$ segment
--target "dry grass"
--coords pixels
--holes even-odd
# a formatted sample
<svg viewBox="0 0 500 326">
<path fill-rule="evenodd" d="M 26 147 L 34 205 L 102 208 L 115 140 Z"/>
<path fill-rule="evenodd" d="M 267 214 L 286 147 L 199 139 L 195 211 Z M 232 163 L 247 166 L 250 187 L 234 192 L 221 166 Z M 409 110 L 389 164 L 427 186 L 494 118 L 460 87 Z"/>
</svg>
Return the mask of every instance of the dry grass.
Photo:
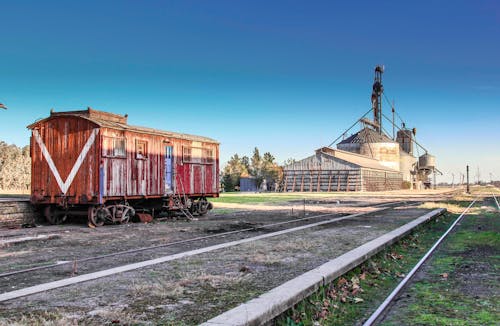
<svg viewBox="0 0 500 326">
<path fill-rule="evenodd" d="M 491 195 L 491 194 L 500 195 L 500 188 L 496 187 L 492 185 L 488 185 L 484 186 L 473 186 L 471 189 L 471 190 L 474 194 L 478 194 Z"/>
<path fill-rule="evenodd" d="M 0 195 L 28 195 L 30 194 L 30 190 L 12 190 L 0 189 Z"/>
<path fill-rule="evenodd" d="M 152 296 L 161 299 L 176 299 L 180 297 L 185 292 L 185 288 L 181 282 L 169 282 L 164 280 L 156 279 L 152 282 L 146 283 L 134 283 L 131 288 L 132 296 L 136 298 Z"/>
<path fill-rule="evenodd" d="M 419 208 L 428 209 L 442 208 L 446 208 L 448 212 L 455 214 L 461 214 L 467 208 L 456 204 L 445 203 L 441 202 L 426 202 L 418 206 Z M 493 206 L 477 206 L 477 204 L 468 210 L 467 214 L 475 215 L 487 212 L 493 213 L 497 211 Z"/>
<path fill-rule="evenodd" d="M 418 208 L 429 209 L 443 208 L 447 209 L 448 212 L 455 214 L 461 214 L 465 209 L 466 208 L 456 204 L 452 204 L 440 202 L 424 202 L 424 203 L 418 206 Z M 477 214 L 481 210 L 480 209 L 476 207 L 472 207 L 468 212 L 470 214 Z"/>
<path fill-rule="evenodd" d="M 38 313 L 33 313 L 23 314 L 20 319 L 8 318 L 0 318 L 0 326 L 23 326 L 27 325 L 34 326 L 62 326 L 79 325 L 77 318 L 69 318 L 64 316 L 58 312 L 51 312 L 43 311 Z"/>
<path fill-rule="evenodd" d="M 137 299 L 143 297 L 153 297 L 164 300 L 165 299 L 177 300 L 189 292 L 196 292 L 196 289 L 202 287 L 210 287 L 216 289 L 225 286 L 229 286 L 240 282 L 245 279 L 245 275 L 238 273 L 227 273 L 223 275 L 211 275 L 201 271 L 199 272 L 193 272 L 183 273 L 180 279 L 173 281 L 165 280 L 158 277 L 153 278 L 147 283 L 137 283 L 132 285 L 132 296 Z"/>
<path fill-rule="evenodd" d="M 293 252 L 297 250 L 307 251 L 313 248 L 314 244 L 310 241 L 308 241 L 304 239 L 299 239 L 294 241 L 280 242 L 274 246 L 273 245 L 272 250 L 280 252 Z"/>
<path fill-rule="evenodd" d="M 16 256 L 20 256 L 24 255 L 29 254 L 33 251 L 29 250 L 25 251 L 9 252 L 8 252 L 4 250 L 0 250 L 0 258 L 3 258 Z"/>
<path fill-rule="evenodd" d="M 281 255 L 277 255 L 272 253 L 257 253 L 249 257 L 249 261 L 255 264 L 266 265 L 272 265 L 281 263 L 283 259 Z"/>
<path fill-rule="evenodd" d="M 124 308 L 112 308 L 111 310 L 105 309 L 98 309 L 89 312 L 85 315 L 71 315 L 58 310 L 54 311 L 40 311 L 21 314 L 20 318 L 0 318 L 0 326 L 24 326 L 28 325 L 33 326 L 56 326 L 89 325 L 96 325 L 111 324 L 108 322 L 103 322 L 98 320 L 111 321 L 116 321 L 121 325 L 130 325 L 145 324 L 145 321 L 138 318 L 132 314 L 124 311 Z"/>
<path fill-rule="evenodd" d="M 292 258 L 289 253 L 303 252 L 307 252 L 314 248 L 314 244 L 309 241 L 302 239 L 292 241 L 285 241 L 279 242 L 274 245 L 270 245 L 267 243 L 256 243 L 250 244 L 249 252 L 253 253 L 248 259 L 250 262 L 259 264 L 268 265 L 278 264 L 284 261 L 283 260 Z"/>
<path fill-rule="evenodd" d="M 142 319 L 136 317 L 142 317 L 140 316 L 135 316 L 131 313 L 125 312 L 123 308 L 116 308 L 111 310 L 103 309 L 94 310 L 91 314 L 79 321 L 78 325 L 108 325 L 114 321 L 117 321 L 114 323 L 121 325 L 142 325 L 149 324 Z M 94 316 L 98 317 L 103 320 L 107 321 L 109 322 L 97 323 Z"/>
</svg>

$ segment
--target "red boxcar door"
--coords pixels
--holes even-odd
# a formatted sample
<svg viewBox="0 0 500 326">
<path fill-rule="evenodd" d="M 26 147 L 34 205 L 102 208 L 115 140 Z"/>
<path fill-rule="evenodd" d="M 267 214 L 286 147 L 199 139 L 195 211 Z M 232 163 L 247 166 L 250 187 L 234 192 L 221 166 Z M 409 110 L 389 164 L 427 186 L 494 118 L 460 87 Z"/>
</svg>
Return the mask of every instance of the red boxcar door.
<svg viewBox="0 0 500 326">
<path fill-rule="evenodd" d="M 200 165 L 193 165 L 193 173 L 192 178 L 193 176 L 193 181 L 192 185 L 193 185 L 192 189 L 193 193 L 197 194 L 201 194 L 203 193 L 204 183 L 204 179 L 202 173 L 202 166 Z"/>
<path fill-rule="evenodd" d="M 204 192 L 205 194 L 209 193 L 213 193 L 216 191 L 213 189 L 215 184 L 214 180 L 213 176 L 214 177 L 213 169 L 214 165 L 212 164 L 208 164 L 204 166 L 205 171 L 205 175 L 204 179 L 205 181 L 204 188 Z"/>
</svg>

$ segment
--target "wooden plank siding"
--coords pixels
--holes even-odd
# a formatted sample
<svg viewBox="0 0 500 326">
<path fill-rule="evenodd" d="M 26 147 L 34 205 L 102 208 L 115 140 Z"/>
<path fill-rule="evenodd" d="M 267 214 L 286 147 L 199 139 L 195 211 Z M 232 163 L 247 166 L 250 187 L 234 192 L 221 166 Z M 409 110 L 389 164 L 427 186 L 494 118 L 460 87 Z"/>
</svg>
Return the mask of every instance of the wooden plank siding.
<svg viewBox="0 0 500 326">
<path fill-rule="evenodd" d="M 199 196 L 218 192 L 218 157 L 214 157 L 218 150 L 218 145 L 214 144 L 195 142 L 188 140 L 170 138 L 167 143 L 164 137 L 155 135 L 148 135 L 126 132 L 122 134 L 118 131 L 111 129 L 105 129 L 104 134 L 108 137 L 119 138 L 123 136 L 126 140 L 126 157 L 103 157 L 106 174 L 106 191 L 105 196 L 127 196 L 131 197 L 140 196 L 162 197 L 165 193 L 165 149 L 167 145 L 173 147 L 173 192 Z M 211 149 L 214 155 L 212 162 L 204 162 L 205 158 L 199 153 L 189 158 L 182 155 L 185 148 L 193 149 L 193 144 L 201 149 Z M 146 144 L 147 152 L 142 157 L 138 157 L 136 147 L 137 141 Z"/>
<path fill-rule="evenodd" d="M 402 188 L 402 173 L 381 171 L 366 169 L 362 169 L 363 191 L 375 191 L 396 190 Z"/>
<path fill-rule="evenodd" d="M 318 192 L 341 191 L 356 191 L 362 188 L 361 179 L 361 170 L 284 170 L 284 177 L 289 179 L 294 178 L 301 181 L 294 184 L 289 182 L 283 190 L 287 192 L 295 192 L 314 191 Z"/>
<path fill-rule="evenodd" d="M 53 170 L 57 171 L 63 183 L 66 181 L 82 150 L 93 131 L 98 126 L 91 122 L 75 117 L 67 117 L 63 119 L 52 119 L 39 124 L 34 130 L 38 134 L 53 162 L 53 167 L 50 166 L 33 134 L 30 141 L 32 164 L 31 184 L 32 194 L 43 197 L 47 196 L 52 203 L 60 203 L 62 191 Z M 70 203 L 86 202 L 93 197 L 98 196 L 99 171 L 100 143 L 97 136 L 76 174 L 66 193 L 66 197 Z"/>
<path fill-rule="evenodd" d="M 380 191 L 401 189 L 402 185 L 402 174 L 397 172 L 386 172 L 360 168 L 356 170 L 284 170 L 284 177 L 287 179 L 299 180 L 294 183 L 285 182 L 284 189 L 285 192 L 296 192 L 313 191 L 320 192 L 343 191 Z"/>
</svg>

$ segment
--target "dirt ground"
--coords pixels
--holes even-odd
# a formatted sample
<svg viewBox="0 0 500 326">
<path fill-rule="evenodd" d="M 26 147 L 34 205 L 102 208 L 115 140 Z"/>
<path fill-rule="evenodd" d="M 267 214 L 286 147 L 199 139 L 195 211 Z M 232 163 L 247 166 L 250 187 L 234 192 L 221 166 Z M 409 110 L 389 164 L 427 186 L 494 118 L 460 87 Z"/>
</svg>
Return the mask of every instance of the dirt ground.
<svg viewBox="0 0 500 326">
<path fill-rule="evenodd" d="M 409 207 L 404 209 L 390 210 L 284 235 L 278 236 L 116 275 L 6 302 L 0 304 L 0 324 L 58 323 L 63 324 L 157 324 L 188 325 L 197 324 L 252 298 L 319 265 L 383 234 L 423 214 L 429 210 Z M 130 224 L 91 229 L 82 223 L 2 231 L 0 240 L 39 234 L 56 234 L 61 237 L 51 240 L 28 242 L 0 248 L 0 273 L 62 261 L 68 261 L 142 247 L 162 244 L 282 221 L 328 212 L 334 214 L 307 222 L 371 210 L 367 205 L 380 204 L 388 199 L 372 199 L 367 200 L 357 197 L 352 199 L 320 198 L 307 198 L 305 212 L 303 201 L 260 206 L 273 206 L 269 208 L 248 211 L 245 206 L 227 208 L 217 204 L 213 213 L 196 221 L 188 222 L 182 220 L 157 222 L 150 224 Z M 172 246 L 77 264 L 77 273 L 82 274 L 242 238 L 241 233 Z M 71 263 L 58 268 L 0 278 L 0 290 L 5 292 L 71 276 L 75 271 Z M 277 231 L 280 227 L 244 233 L 246 237 Z"/>
</svg>

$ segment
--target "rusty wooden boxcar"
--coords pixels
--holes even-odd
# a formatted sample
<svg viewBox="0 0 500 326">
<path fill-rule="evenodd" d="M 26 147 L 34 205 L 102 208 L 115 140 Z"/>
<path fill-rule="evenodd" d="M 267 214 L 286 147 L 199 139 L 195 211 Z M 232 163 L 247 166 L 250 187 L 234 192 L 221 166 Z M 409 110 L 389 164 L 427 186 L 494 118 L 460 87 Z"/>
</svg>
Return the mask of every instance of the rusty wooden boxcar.
<svg viewBox="0 0 500 326">
<path fill-rule="evenodd" d="M 219 143 L 209 138 L 128 125 L 126 116 L 89 109 L 80 111 L 51 112 L 49 117 L 36 122 L 27 127 L 32 130 L 31 145 L 32 170 L 31 199 L 51 223 L 61 223 L 71 214 L 87 214 L 90 224 L 101 225 L 107 222 L 126 222 L 137 213 L 140 217 L 180 211 L 189 217 L 193 214 L 204 215 L 211 206 L 206 197 L 217 197 L 219 193 Z"/>
</svg>

